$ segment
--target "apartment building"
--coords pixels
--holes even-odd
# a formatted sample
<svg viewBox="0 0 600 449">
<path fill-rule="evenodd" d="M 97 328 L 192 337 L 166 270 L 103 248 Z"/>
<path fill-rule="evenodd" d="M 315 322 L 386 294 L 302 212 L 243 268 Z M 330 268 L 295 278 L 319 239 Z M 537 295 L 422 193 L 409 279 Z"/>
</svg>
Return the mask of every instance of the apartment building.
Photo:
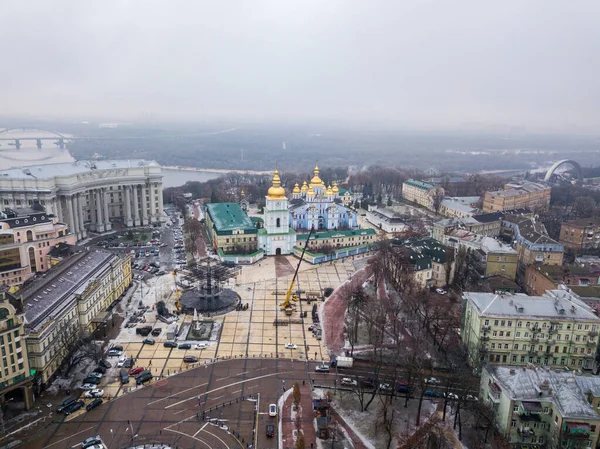
<svg viewBox="0 0 600 449">
<path fill-rule="evenodd" d="M 37 272 L 45 272 L 51 267 L 47 258 L 49 252 L 56 244 L 63 243 L 71 244 L 76 242 L 76 237 L 68 228 L 66 224 L 59 222 L 57 217 L 47 214 L 44 210 L 24 209 L 16 210 L 6 209 L 0 213 L 0 285 L 16 286 L 24 283 Z"/>
<path fill-rule="evenodd" d="M 109 318 L 112 307 L 131 284 L 131 262 L 129 257 L 122 258 L 109 252 L 83 250 L 78 253 L 60 262 L 46 273 L 45 277 L 40 277 L 12 295 L 14 301 L 21 303 L 24 309 L 27 352 L 30 368 L 36 370 L 44 384 L 50 381 L 71 350 L 73 342 L 81 336 L 92 332 Z"/>
<path fill-rule="evenodd" d="M 432 211 L 434 202 L 434 195 L 440 195 L 440 202 L 443 195 L 443 189 L 432 183 L 410 179 L 402 183 L 402 197 L 406 200 L 420 205 Z"/>
<path fill-rule="evenodd" d="M 393 239 L 392 244 L 405 250 L 409 262 L 412 266 L 416 283 L 423 288 L 436 287 L 443 287 L 452 281 L 454 274 L 455 266 L 453 253 L 452 249 L 449 249 L 439 242 L 431 238 L 412 238 L 405 240 Z"/>
<path fill-rule="evenodd" d="M 439 213 L 445 217 L 454 218 L 463 218 L 473 216 L 479 212 L 478 205 L 481 197 L 476 196 L 474 197 L 447 197 L 442 200 L 439 209 Z"/>
<path fill-rule="evenodd" d="M 551 188 L 545 184 L 530 182 L 524 182 L 519 184 L 510 183 L 505 185 L 503 190 L 488 192 L 485 193 L 483 203 L 483 212 L 493 212 L 524 208 L 535 210 L 549 207 L 551 194 Z"/>
<path fill-rule="evenodd" d="M 511 280 L 515 280 L 518 266 L 518 254 L 510 245 L 504 244 L 494 238 L 483 235 L 479 235 L 465 230 L 456 229 L 447 233 L 443 238 L 442 243 L 457 250 L 463 248 L 470 252 L 472 256 L 471 261 L 472 265 L 471 269 L 481 278 L 497 275 L 501 275 Z"/>
<path fill-rule="evenodd" d="M 550 369 L 546 367 L 516 367 L 489 365 L 483 369 L 480 387 L 480 397 L 496 411 L 496 426 L 508 439 L 513 449 L 572 448 L 597 448 L 600 429 L 600 417 L 598 410 L 600 399 L 600 377 L 578 374 L 574 371 Z"/>
<path fill-rule="evenodd" d="M 573 286 L 581 286 L 598 285 L 599 273 L 593 274 L 587 268 L 574 265 L 565 265 L 561 266 L 555 265 L 547 265 L 533 264 L 526 267 L 525 282 L 525 292 L 531 295 L 542 295 L 545 291 L 557 289 L 560 285 Z"/>
<path fill-rule="evenodd" d="M 212 245 L 215 250 L 221 249 L 225 253 L 229 253 L 237 251 L 241 253 L 250 253 L 258 250 L 258 229 L 238 203 L 212 203 L 207 205 L 206 224 L 208 235 Z"/>
<path fill-rule="evenodd" d="M 564 246 L 549 236 L 543 223 L 537 221 L 533 218 L 515 215 L 506 215 L 502 222 L 501 237 L 513 243 L 513 246 L 517 252 L 519 257 L 519 275 L 522 280 L 525 275 L 525 270 L 528 265 L 538 263 L 549 265 L 563 265 Z"/>
<path fill-rule="evenodd" d="M 584 218 L 567 222 L 561 224 L 561 228 L 559 240 L 562 245 L 578 254 L 591 249 L 598 249 L 600 246 L 600 217 L 592 217 L 588 218 Z"/>
<path fill-rule="evenodd" d="M 584 303 L 566 295 L 550 293 L 543 296 L 528 296 L 524 294 L 469 293 L 463 295 L 464 305 L 463 326 L 461 334 L 469 354 L 469 363 L 476 367 L 486 363 L 520 366 L 530 364 L 589 370 L 593 368 L 598 344 L 598 332 L 600 328 L 600 318 Z"/>
<path fill-rule="evenodd" d="M 17 301 L 11 301 L 8 295 L 8 287 L 3 285 L 0 289 L 0 346 L 2 362 L 0 366 L 0 402 L 4 402 L 6 395 L 18 389 L 22 391 L 26 411 L 30 408 L 33 401 L 32 387 L 33 379 L 29 366 L 24 339 L 23 305 Z"/>
</svg>

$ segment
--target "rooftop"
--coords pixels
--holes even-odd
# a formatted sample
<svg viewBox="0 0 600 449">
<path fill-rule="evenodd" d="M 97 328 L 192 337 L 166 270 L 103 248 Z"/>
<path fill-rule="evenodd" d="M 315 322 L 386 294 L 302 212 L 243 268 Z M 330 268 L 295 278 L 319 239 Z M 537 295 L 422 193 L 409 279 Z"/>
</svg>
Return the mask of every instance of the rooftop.
<svg viewBox="0 0 600 449">
<path fill-rule="evenodd" d="M 403 185 L 404 184 L 411 185 L 411 186 L 419 188 L 423 190 L 430 190 L 435 188 L 435 184 L 423 181 L 411 179 L 404 181 Z"/>
<path fill-rule="evenodd" d="M 580 297 L 587 299 L 595 298 L 600 299 L 600 285 L 580 286 L 574 286 L 570 285 L 569 288 L 571 290 Z"/>
<path fill-rule="evenodd" d="M 579 302 L 571 301 L 564 297 L 550 296 L 530 296 L 520 293 L 512 294 L 508 293 L 502 294 L 475 292 L 467 292 L 462 295 L 466 301 L 474 305 L 480 316 L 491 317 L 513 317 L 551 319 L 561 319 L 576 321 L 591 321 L 600 323 L 600 319 L 593 313 L 589 307 Z"/>
<path fill-rule="evenodd" d="M 485 368 L 500 386 L 505 394 L 514 400 L 537 402 L 552 402 L 560 412 L 563 418 L 594 419 L 600 419 L 600 417 L 588 401 L 586 396 L 589 392 L 594 396 L 600 396 L 600 378 L 589 375 L 581 375 L 571 371 L 559 370 L 553 370 L 546 368 L 515 368 L 506 366 L 488 365 Z"/>
<path fill-rule="evenodd" d="M 485 223 L 497 221 L 502 219 L 506 215 L 510 214 L 515 215 L 529 215 L 527 216 L 534 214 L 529 209 L 521 208 L 519 209 L 515 209 L 506 211 L 494 212 L 487 213 L 483 214 L 474 215 L 473 218 L 481 223 Z"/>
<path fill-rule="evenodd" d="M 221 232 L 237 230 L 241 229 L 246 230 L 252 230 L 256 233 L 256 227 L 255 225 L 238 203 L 211 203 L 206 205 L 207 211 L 215 227 L 217 232 Z"/>
<path fill-rule="evenodd" d="M 600 226 L 600 216 L 594 216 L 596 217 L 585 218 L 569 221 L 562 224 L 565 225 L 576 227 L 577 227 Z"/>
<path fill-rule="evenodd" d="M 370 227 L 366 229 L 348 230 L 334 230 L 319 232 L 314 233 L 311 239 L 319 240 L 331 238 L 343 238 L 357 236 L 361 236 L 376 235 L 376 231 Z M 306 240 L 309 234 L 305 233 L 303 234 L 297 234 L 296 239 L 298 241 L 302 240 Z"/>
<path fill-rule="evenodd" d="M 479 234 L 474 233 L 463 229 L 457 229 L 447 233 L 446 237 L 451 239 L 453 237 L 465 243 L 469 243 L 473 246 L 482 250 L 487 254 L 489 253 L 493 253 L 516 254 L 516 252 L 510 245 L 502 243 L 494 238 Z"/>
<path fill-rule="evenodd" d="M 492 191 L 487 193 L 495 197 L 512 197 L 526 194 L 546 190 L 550 190 L 550 187 L 544 184 L 531 182 L 526 182 L 522 184 L 507 184 L 504 190 Z"/>
<path fill-rule="evenodd" d="M 570 276 L 585 277 L 589 277 L 590 273 L 588 269 L 574 265 L 565 265 L 561 266 L 557 265 L 536 265 L 535 267 L 537 271 L 538 271 L 544 275 L 548 278 L 556 282 L 562 282 L 566 277 Z"/>
<path fill-rule="evenodd" d="M 511 290 L 516 291 L 520 290 L 520 286 L 518 284 L 504 276 L 500 275 L 495 275 L 485 278 L 485 280 L 491 289 L 495 291 L 506 290 Z"/>
<path fill-rule="evenodd" d="M 451 199 L 445 199 L 441 201 L 441 206 L 458 211 L 465 213 L 474 213 L 478 209 L 469 205 L 469 204 L 458 201 Z"/>
<path fill-rule="evenodd" d="M 411 263 L 421 265 L 421 269 L 430 268 L 432 261 L 438 263 L 446 263 L 447 251 L 446 247 L 438 241 L 432 238 L 421 238 L 413 237 L 403 241 L 394 239 L 393 244 L 396 246 L 400 246 L 409 249 L 409 258 Z"/>
<path fill-rule="evenodd" d="M 21 209 L 16 210 L 6 209 L 4 212 L 0 213 L 0 221 L 7 224 L 9 228 L 14 228 L 30 226 L 38 224 L 52 223 L 52 218 L 44 211 L 38 211 L 31 209 L 27 210 Z"/>
<path fill-rule="evenodd" d="M 536 220 L 532 218 L 508 214 L 504 218 L 504 222 L 515 224 L 519 231 L 519 235 L 533 244 L 546 244 L 559 245 L 559 243 L 550 237 L 549 237 L 545 227 L 542 222 Z"/>
<path fill-rule="evenodd" d="M 64 260 L 44 274 L 13 295 L 22 299 L 25 310 L 25 322 L 27 328 L 35 330 L 57 309 L 76 292 L 84 289 L 90 279 L 94 278 L 101 268 L 117 257 L 114 253 L 95 251 L 83 251 L 70 258 Z"/>
<path fill-rule="evenodd" d="M 102 160 L 98 161 L 86 160 L 81 160 L 70 163 L 61 163 L 42 165 L 34 165 L 17 168 L 13 168 L 0 171 L 0 179 L 6 178 L 13 179 L 48 179 L 56 177 L 65 177 L 83 173 L 104 170 L 144 167 L 146 166 L 161 167 L 156 161 L 150 161 L 138 159 L 130 160 Z"/>
</svg>

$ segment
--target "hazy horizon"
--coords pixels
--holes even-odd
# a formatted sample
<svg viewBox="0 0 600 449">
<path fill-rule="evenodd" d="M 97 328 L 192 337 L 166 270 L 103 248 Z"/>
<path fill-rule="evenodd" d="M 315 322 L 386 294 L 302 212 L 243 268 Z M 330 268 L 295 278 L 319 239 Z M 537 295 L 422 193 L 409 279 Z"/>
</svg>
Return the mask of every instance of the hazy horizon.
<svg viewBox="0 0 600 449">
<path fill-rule="evenodd" d="M 589 0 L 571 3 L 554 0 L 509 0 L 502 2 L 413 0 L 401 2 L 322 1 L 186 2 L 110 2 L 40 1 L 3 3 L 0 24 L 4 69 L 0 74 L 4 117 L 121 121 L 255 121 L 363 123 L 410 129 L 488 129 L 510 127 L 526 132 L 597 132 L 600 125 L 600 90 L 598 86 L 600 43 L 600 3 Z"/>
</svg>

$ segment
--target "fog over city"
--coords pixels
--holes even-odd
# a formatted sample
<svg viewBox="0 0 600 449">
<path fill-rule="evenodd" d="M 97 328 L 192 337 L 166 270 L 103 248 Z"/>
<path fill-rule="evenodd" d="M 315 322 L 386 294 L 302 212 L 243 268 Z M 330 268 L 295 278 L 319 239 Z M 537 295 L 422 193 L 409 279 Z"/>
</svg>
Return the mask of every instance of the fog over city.
<svg viewBox="0 0 600 449">
<path fill-rule="evenodd" d="M 259 121 L 344 120 L 417 128 L 446 129 L 497 125 L 517 127 L 528 131 L 577 132 L 594 131 L 600 124 L 599 104 L 600 5 L 597 1 L 509 0 L 498 2 L 464 1 L 285 1 L 275 0 L 214 2 L 120 1 L 84 2 L 58 0 L 25 2 L 5 1 L 0 5 L 2 115 L 51 118 L 138 120 L 147 118 L 173 120 L 235 119 Z"/>
</svg>

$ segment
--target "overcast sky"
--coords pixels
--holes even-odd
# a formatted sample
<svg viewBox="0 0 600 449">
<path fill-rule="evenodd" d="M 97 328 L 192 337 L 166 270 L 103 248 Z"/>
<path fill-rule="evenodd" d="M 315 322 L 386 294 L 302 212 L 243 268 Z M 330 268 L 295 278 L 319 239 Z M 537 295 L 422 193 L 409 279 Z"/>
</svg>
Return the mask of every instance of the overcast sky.
<svg viewBox="0 0 600 449">
<path fill-rule="evenodd" d="M 0 114 L 72 116 L 83 119 L 101 116 L 116 118 L 180 118 L 322 119 L 381 120 L 392 123 L 438 127 L 475 123 L 511 124 L 544 129 L 586 128 L 598 130 L 600 123 L 600 0 L 504 0 L 500 1 L 436 0 L 301 0 L 125 1 L 0 0 Z"/>
</svg>

